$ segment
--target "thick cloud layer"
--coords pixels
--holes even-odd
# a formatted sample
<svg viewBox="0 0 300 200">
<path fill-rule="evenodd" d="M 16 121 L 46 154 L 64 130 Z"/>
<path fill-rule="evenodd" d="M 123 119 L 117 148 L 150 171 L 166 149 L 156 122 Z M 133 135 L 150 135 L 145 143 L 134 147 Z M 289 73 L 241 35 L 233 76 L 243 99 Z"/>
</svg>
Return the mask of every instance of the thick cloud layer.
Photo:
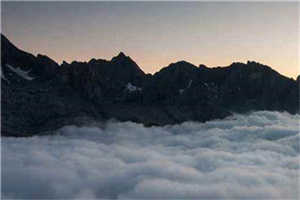
<svg viewBox="0 0 300 200">
<path fill-rule="evenodd" d="M 223 120 L 218 120 L 205 123 L 186 122 L 180 125 L 146 128 L 139 124 L 129 122 L 125 123 L 112 122 L 85 127 L 68 126 L 56 131 L 59 135 L 27 138 L 2 138 L 2 195 L 6 198 L 74 198 L 91 199 L 96 198 L 143 199 L 147 198 L 166 199 L 200 199 L 293 199 L 299 199 L 298 189 L 300 148 L 299 141 L 299 115 L 290 115 L 286 113 L 270 112 L 256 112 L 249 115 L 236 115 Z"/>
</svg>

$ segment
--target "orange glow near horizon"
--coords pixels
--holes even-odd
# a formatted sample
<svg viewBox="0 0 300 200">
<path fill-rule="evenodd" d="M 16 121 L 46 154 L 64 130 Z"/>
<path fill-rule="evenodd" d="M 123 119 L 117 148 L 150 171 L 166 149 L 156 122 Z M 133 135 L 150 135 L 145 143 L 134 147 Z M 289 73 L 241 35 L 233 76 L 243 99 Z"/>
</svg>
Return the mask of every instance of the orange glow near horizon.
<svg viewBox="0 0 300 200">
<path fill-rule="evenodd" d="M 174 62 L 184 60 L 197 66 L 203 64 L 209 67 L 227 66 L 234 62 L 240 62 L 255 61 L 269 66 L 285 76 L 295 78 L 300 74 L 299 67 L 299 29 L 299 2 L 251 2 L 246 3 L 236 2 L 211 3 L 205 2 L 60 2 L 1 2 L 2 8 L 2 33 L 7 36 L 9 40 L 21 49 L 34 54 L 45 54 L 60 64 L 64 60 L 68 62 L 76 61 L 88 61 L 93 58 L 109 60 L 121 51 L 132 58 L 141 68 L 146 73 L 154 73 Z"/>
</svg>

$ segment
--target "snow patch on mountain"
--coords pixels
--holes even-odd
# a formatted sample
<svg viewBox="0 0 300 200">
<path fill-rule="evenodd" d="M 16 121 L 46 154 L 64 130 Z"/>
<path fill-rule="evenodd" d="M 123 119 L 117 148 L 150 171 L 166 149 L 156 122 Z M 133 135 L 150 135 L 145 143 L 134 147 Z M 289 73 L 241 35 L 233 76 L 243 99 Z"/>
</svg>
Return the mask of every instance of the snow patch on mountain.
<svg viewBox="0 0 300 200">
<path fill-rule="evenodd" d="M 179 93 L 182 94 L 185 90 L 190 88 L 192 84 L 192 80 L 190 80 L 186 88 L 184 89 L 179 89 Z"/>
<path fill-rule="evenodd" d="M 126 88 L 129 92 L 142 91 L 142 88 L 138 87 L 134 85 L 129 82 L 128 84 L 127 82 Z"/>
<path fill-rule="evenodd" d="M 0 72 L 1 79 L 2 79 L 8 82 L 9 84 L 9 81 L 5 76 L 4 72 L 2 70 L 2 66 L 1 65 L 0 69 L 1 67 Z"/>
<path fill-rule="evenodd" d="M 187 88 L 190 88 L 192 84 L 192 80 L 190 80 L 188 84 Z"/>
<path fill-rule="evenodd" d="M 29 71 L 25 71 L 18 67 L 15 68 L 8 64 L 5 65 L 13 72 L 22 78 L 26 80 L 31 81 L 35 78 L 30 76 L 27 74 L 31 72 Z"/>
</svg>

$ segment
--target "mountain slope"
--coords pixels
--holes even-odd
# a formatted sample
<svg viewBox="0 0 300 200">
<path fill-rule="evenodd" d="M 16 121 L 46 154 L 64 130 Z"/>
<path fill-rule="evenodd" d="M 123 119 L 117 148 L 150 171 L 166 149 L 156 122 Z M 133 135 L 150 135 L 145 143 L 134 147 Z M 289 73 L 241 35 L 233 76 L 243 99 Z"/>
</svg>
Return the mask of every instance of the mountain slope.
<svg viewBox="0 0 300 200">
<path fill-rule="evenodd" d="M 58 64 L 46 56 L 42 55 L 34 56 L 15 47 L 8 39 L 1 35 L 1 87 L 2 91 L 1 108 L 1 133 L 5 136 L 28 136 L 38 134 L 49 134 L 53 130 L 68 124 L 75 124 L 80 125 L 86 123 L 104 121 L 113 118 L 123 121 L 132 121 L 149 125 L 162 125 L 178 123 L 190 120 L 199 121 L 205 121 L 218 118 L 224 118 L 234 112 L 246 112 L 254 110 L 271 110 L 286 111 L 293 114 L 299 112 L 299 79 L 295 80 L 284 77 L 269 67 L 255 62 L 241 63 L 234 63 L 227 67 L 208 68 L 203 65 L 197 67 L 187 62 L 183 61 L 171 64 L 153 75 L 145 74 L 133 60 L 122 52 L 111 60 L 93 59 L 88 62 L 77 62 Z"/>
</svg>

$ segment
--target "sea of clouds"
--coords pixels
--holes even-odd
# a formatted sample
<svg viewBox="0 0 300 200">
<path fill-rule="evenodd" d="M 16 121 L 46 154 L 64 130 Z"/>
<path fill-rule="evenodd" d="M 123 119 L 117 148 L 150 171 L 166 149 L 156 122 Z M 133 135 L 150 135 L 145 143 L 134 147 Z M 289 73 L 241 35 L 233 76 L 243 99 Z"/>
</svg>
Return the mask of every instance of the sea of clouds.
<svg viewBox="0 0 300 200">
<path fill-rule="evenodd" d="M 85 127 L 67 126 L 57 131 L 57 135 L 51 136 L 39 136 L 28 138 L 2 138 L 2 198 L 40 199 L 45 198 L 65 198 L 92 199 L 99 198 L 136 199 L 299 199 L 299 174 L 300 142 L 299 127 L 300 115 L 292 115 L 285 113 L 260 111 L 245 115 L 235 115 L 225 119 L 212 121 L 206 123 L 188 122 L 178 125 L 147 128 L 140 124 L 129 122 L 111 122 Z"/>
</svg>

